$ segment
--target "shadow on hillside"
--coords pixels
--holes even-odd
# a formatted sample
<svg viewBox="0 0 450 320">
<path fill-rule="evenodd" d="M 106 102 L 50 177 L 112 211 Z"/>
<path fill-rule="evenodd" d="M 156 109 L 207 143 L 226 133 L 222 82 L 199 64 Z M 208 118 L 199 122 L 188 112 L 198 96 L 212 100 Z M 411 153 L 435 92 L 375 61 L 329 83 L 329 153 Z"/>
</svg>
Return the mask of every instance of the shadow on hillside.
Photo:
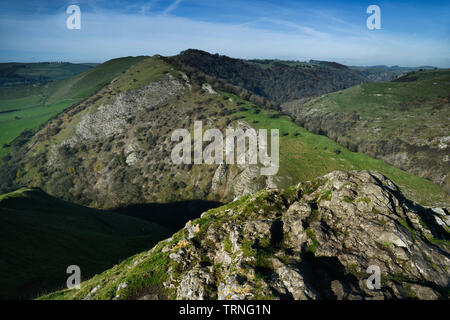
<svg viewBox="0 0 450 320">
<path fill-rule="evenodd" d="M 175 232 L 184 227 L 185 223 L 191 220 L 199 217 L 204 212 L 212 208 L 216 208 L 224 204 L 216 201 L 194 200 L 185 200 L 187 201 L 182 201 L 170 203 L 160 203 L 140 204 L 132 205 L 114 209 L 115 212 L 141 219 L 158 224 L 166 228 L 171 232 Z"/>
</svg>

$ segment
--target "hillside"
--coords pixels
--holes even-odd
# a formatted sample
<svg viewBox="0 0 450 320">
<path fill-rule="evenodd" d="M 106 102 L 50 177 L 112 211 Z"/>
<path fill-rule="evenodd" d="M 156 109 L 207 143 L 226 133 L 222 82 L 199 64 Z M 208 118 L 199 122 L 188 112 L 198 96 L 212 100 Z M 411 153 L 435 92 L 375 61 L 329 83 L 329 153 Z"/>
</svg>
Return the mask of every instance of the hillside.
<svg viewBox="0 0 450 320">
<path fill-rule="evenodd" d="M 11 143 L 22 131 L 34 129 L 72 105 L 80 102 L 86 98 L 134 64 L 143 59 L 145 57 L 125 57 L 127 58 L 113 59 L 72 77 L 40 85 L 32 85 L 18 86 L 10 88 L 0 88 L 0 126 L 2 130 L 0 132 L 0 157 L 8 152 Z"/>
<path fill-rule="evenodd" d="M 13 63 L 0 63 L 0 87 L 8 87 L 33 84 L 44 84 L 48 82 L 69 78 L 90 69 L 96 65 L 93 63 L 77 64 L 65 62 L 57 63 L 46 62 L 34 63 Z"/>
<path fill-rule="evenodd" d="M 430 66 L 414 67 L 387 66 L 385 65 L 377 65 L 375 66 L 348 66 L 349 70 L 355 71 L 371 82 L 387 81 L 391 81 L 404 74 L 413 71 L 417 71 L 421 69 L 436 69 Z M 312 69 L 318 66 L 327 66 L 339 69 L 345 69 L 346 67 L 337 63 L 316 60 L 304 61 L 283 60 L 273 59 L 252 59 L 245 62 L 254 63 L 264 68 L 271 68 L 279 64 L 306 69 Z"/>
<path fill-rule="evenodd" d="M 414 67 L 387 66 L 383 65 L 376 66 L 350 66 L 349 68 L 357 71 L 370 80 L 378 82 L 383 80 L 384 82 L 393 80 L 400 76 L 401 76 L 409 72 L 415 71 L 419 71 L 421 69 L 436 69 L 430 66 Z"/>
<path fill-rule="evenodd" d="M 185 69 L 193 68 L 213 77 L 223 79 L 235 85 L 249 90 L 254 93 L 277 103 L 290 101 L 295 99 L 313 97 L 326 93 L 341 90 L 362 83 L 370 81 L 360 73 L 338 63 L 318 61 L 311 63 L 302 63 L 266 60 L 254 60 L 246 61 L 216 54 L 212 55 L 204 51 L 189 49 L 176 56 L 168 58 L 168 62 Z"/>
<path fill-rule="evenodd" d="M 268 186 L 287 187 L 296 181 L 308 179 L 336 170 L 378 170 L 392 179 L 412 199 L 428 206 L 448 206 L 449 198 L 437 185 L 359 153 L 352 152 L 323 136 L 312 134 L 294 123 L 287 117 L 274 110 L 264 109 L 233 94 L 217 90 L 207 85 L 201 75 L 191 73 L 190 77 L 159 57 L 155 56 L 140 61 L 90 97 L 50 121 L 34 134 L 24 134 L 13 142 L 11 153 L 6 156 L 0 169 L 0 188 L 5 191 L 24 185 L 39 187 L 53 196 L 84 205 L 105 209 L 150 203 L 163 203 L 187 200 L 206 200 L 228 202 L 241 195 L 255 192 Z M 176 143 L 171 140 L 171 133 L 177 128 L 188 128 L 192 133 L 194 121 L 203 121 L 203 129 L 216 128 L 224 132 L 227 127 L 280 129 L 280 169 L 277 175 L 266 177 L 259 174 L 260 165 L 236 164 L 210 165 L 174 164 L 169 156 Z"/>
<path fill-rule="evenodd" d="M 291 114 L 298 124 L 313 132 L 325 135 L 354 151 L 361 152 L 382 160 L 397 167 L 439 184 L 450 194 L 450 165 L 448 151 L 450 124 L 450 106 L 449 102 L 450 70 L 426 70 L 409 73 L 391 82 L 363 84 L 342 91 L 321 96 L 308 102 L 296 101 L 282 105 L 282 109 Z"/>
<path fill-rule="evenodd" d="M 38 189 L 22 188 L 11 193 L 0 195 L 0 253 L 1 257 L 0 272 L 0 299 L 34 298 L 47 292 L 65 287 L 67 277 L 66 268 L 74 264 L 80 266 L 82 278 L 86 279 L 99 272 L 138 252 L 149 249 L 158 241 L 168 236 L 168 231 L 159 225 L 114 213 L 88 208 L 63 201 L 50 196 Z"/>
<path fill-rule="evenodd" d="M 249 299 L 296 299 L 300 300 L 331 299 L 448 299 L 450 295 L 449 225 L 450 217 L 446 211 L 430 211 L 405 199 L 395 184 L 377 172 L 353 171 L 349 173 L 336 171 L 308 182 L 302 182 L 283 191 L 265 190 L 241 197 L 225 206 L 207 211 L 199 218 L 189 222 L 170 238 L 160 242 L 152 249 L 136 255 L 83 283 L 80 289 L 64 290 L 44 296 L 41 299 L 205 299 L 238 300 Z M 380 269 L 380 289 L 371 289 L 366 285 L 367 269 L 374 266 Z"/>
</svg>

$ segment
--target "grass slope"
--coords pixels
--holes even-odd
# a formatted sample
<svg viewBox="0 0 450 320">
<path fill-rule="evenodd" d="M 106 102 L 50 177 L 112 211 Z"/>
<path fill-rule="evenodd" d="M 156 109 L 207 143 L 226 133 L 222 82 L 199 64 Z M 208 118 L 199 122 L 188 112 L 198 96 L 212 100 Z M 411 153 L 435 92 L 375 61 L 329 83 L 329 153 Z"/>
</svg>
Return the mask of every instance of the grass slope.
<svg viewBox="0 0 450 320">
<path fill-rule="evenodd" d="M 24 130 L 34 129 L 65 109 L 89 96 L 96 91 L 133 65 L 146 57 L 127 57 L 108 61 L 96 67 L 70 78 L 61 80 L 38 86 L 32 85 L 8 88 L 0 88 L 0 156 L 6 154 L 9 148 L 8 144 Z"/>
<path fill-rule="evenodd" d="M 326 106 L 329 111 L 333 111 L 349 113 L 355 111 L 364 119 L 371 120 L 379 120 L 382 125 L 383 131 L 386 136 L 398 133 L 400 127 L 407 132 L 423 124 L 438 123 L 444 120 L 439 117 L 443 115 L 448 115 L 449 110 L 444 106 L 449 103 L 450 69 L 444 70 L 414 72 L 404 77 L 405 80 L 364 84 L 338 92 L 328 94 L 312 101 L 316 108 Z M 429 138 L 439 132 L 439 127 L 429 125 L 419 132 L 414 132 Z"/>
<path fill-rule="evenodd" d="M 321 245 L 316 236 L 316 228 L 324 229 L 335 237 L 340 233 L 346 238 L 357 239 L 362 235 L 357 232 L 349 234 L 346 228 L 337 230 L 322 227 L 335 224 L 342 226 L 342 219 L 327 220 L 320 203 L 328 202 L 333 197 L 334 201 L 349 202 L 346 198 L 336 199 L 336 189 L 332 191 L 324 186 L 331 181 L 322 177 L 312 181 L 288 188 L 278 193 L 266 190 L 262 190 L 252 195 L 247 194 L 221 207 L 208 210 L 199 218 L 193 220 L 191 225 L 196 227 L 194 238 L 188 239 L 190 232 L 184 227 L 169 238 L 159 242 L 153 249 L 135 255 L 82 283 L 79 289 L 65 289 L 40 297 L 39 300 L 83 300 L 96 288 L 91 298 L 95 300 L 109 300 L 115 298 L 118 293 L 120 299 L 138 299 L 148 295 L 158 295 L 159 299 L 177 299 L 177 286 L 185 286 L 195 282 L 185 281 L 187 272 L 202 270 L 206 271 L 210 268 L 215 271 L 211 286 L 207 286 L 208 280 L 203 281 L 202 285 L 212 292 L 220 288 L 220 283 L 226 283 L 228 277 L 225 270 L 231 270 L 231 274 L 236 275 L 242 282 L 235 281 L 237 289 L 229 288 L 226 292 L 243 294 L 249 291 L 255 293 L 254 299 L 273 300 L 275 296 L 258 294 L 258 290 L 262 289 L 260 280 L 273 281 L 274 260 L 294 265 L 295 261 L 289 255 L 298 255 L 308 271 L 304 278 L 313 276 L 312 282 L 320 283 L 329 270 L 333 271 L 332 277 L 336 277 L 337 269 L 344 269 L 350 278 L 340 278 L 342 282 L 355 277 L 361 281 L 368 276 L 363 272 L 356 272 L 358 264 L 346 262 L 334 268 L 333 260 L 328 255 L 316 254 L 316 251 Z M 291 245 L 285 246 L 287 237 L 280 237 L 279 242 L 273 241 L 275 233 L 258 234 L 258 230 L 248 235 L 245 225 L 254 218 L 270 222 L 271 216 L 281 221 L 286 209 L 302 195 L 318 206 L 305 221 L 308 226 L 304 231 L 309 239 L 308 255 L 293 251 Z M 422 283 L 423 277 L 419 281 L 403 276 L 399 277 L 391 269 L 383 274 L 383 287 L 390 279 L 399 285 L 409 288 L 414 281 Z M 382 213 L 373 203 L 365 210 L 372 210 L 377 224 L 392 218 L 393 213 Z M 243 230 L 239 233 L 238 250 L 232 242 L 228 233 L 235 226 L 241 226 Z M 218 262 L 213 253 L 218 247 L 235 263 Z M 440 241 L 436 245 L 442 249 L 449 245 L 447 240 L 439 240 L 429 237 L 430 242 Z M 189 256 L 188 260 L 177 260 L 170 256 L 181 251 L 183 259 Z M 257 282 L 254 287 L 243 287 L 243 283 L 251 281 Z M 402 228 L 401 223 L 395 214 L 396 228 Z M 428 231 L 429 225 L 419 219 L 422 227 Z M 368 198 L 359 197 L 366 205 L 372 201 Z M 176 287 L 169 287 L 163 283 L 174 281 Z M 364 237 L 377 235 L 363 230 Z M 255 273 L 249 273 L 247 267 L 255 267 Z M 356 250 L 356 257 L 367 254 Z M 308 269 L 321 270 L 314 275 Z M 388 254 L 392 254 L 392 249 L 384 247 Z M 126 284 L 126 288 L 119 290 L 120 284 Z M 422 230 L 416 234 L 422 238 Z M 196 252 L 195 258 L 190 254 L 192 251 Z M 345 254 L 354 254 L 344 249 Z M 321 241 L 330 239 L 322 236 Z M 356 223 L 354 229 L 361 228 Z M 308 266 L 316 258 L 315 264 Z M 409 231 L 416 230 L 408 226 Z M 434 264 L 439 271 L 439 266 Z"/>
<path fill-rule="evenodd" d="M 83 280 L 113 265 L 122 259 L 141 251 L 152 247 L 155 243 L 168 235 L 168 231 L 159 225 L 114 213 L 93 209 L 69 203 L 52 197 L 37 189 L 22 188 L 16 191 L 0 196 L 0 253 L 1 257 L 0 270 L 0 299 L 32 298 L 55 289 L 63 288 L 67 279 L 66 268 L 70 265 L 80 265 Z"/>
</svg>

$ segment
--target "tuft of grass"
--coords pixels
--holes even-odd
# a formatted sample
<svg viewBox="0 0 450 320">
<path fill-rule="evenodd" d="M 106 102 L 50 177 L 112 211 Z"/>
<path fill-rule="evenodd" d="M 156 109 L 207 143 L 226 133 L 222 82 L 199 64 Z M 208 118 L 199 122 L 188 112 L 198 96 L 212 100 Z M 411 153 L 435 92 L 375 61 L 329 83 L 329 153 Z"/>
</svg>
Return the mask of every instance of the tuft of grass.
<svg viewBox="0 0 450 320">
<path fill-rule="evenodd" d="M 315 256 L 318 246 L 319 248 L 320 244 L 316 237 L 315 231 L 312 229 L 310 228 L 308 228 L 305 230 L 308 237 L 312 240 L 312 244 L 308 247 L 308 251 L 312 252 Z"/>
<path fill-rule="evenodd" d="M 349 196 L 344 196 L 343 200 L 346 202 L 351 203 L 355 200 L 355 199 Z"/>
</svg>

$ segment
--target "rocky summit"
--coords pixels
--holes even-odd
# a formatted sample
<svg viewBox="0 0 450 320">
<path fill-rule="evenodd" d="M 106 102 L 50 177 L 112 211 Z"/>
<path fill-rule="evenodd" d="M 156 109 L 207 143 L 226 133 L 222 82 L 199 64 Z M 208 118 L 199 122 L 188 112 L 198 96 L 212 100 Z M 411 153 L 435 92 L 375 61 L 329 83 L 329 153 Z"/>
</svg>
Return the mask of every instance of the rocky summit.
<svg viewBox="0 0 450 320">
<path fill-rule="evenodd" d="M 389 299 L 406 298 L 431 299 L 448 299 L 450 274 L 449 237 L 450 214 L 446 209 L 422 207 L 406 199 L 395 184 L 380 173 L 373 171 L 335 171 L 328 174 L 283 190 L 265 189 L 253 194 L 245 195 L 225 206 L 207 211 L 197 219 L 188 222 L 185 227 L 150 250 L 134 256 L 82 284 L 80 289 L 64 290 L 42 297 L 46 299 L 227 299 L 233 300 L 250 299 Z M 372 271 L 379 269 L 379 286 L 374 285 L 377 274 Z"/>
</svg>

